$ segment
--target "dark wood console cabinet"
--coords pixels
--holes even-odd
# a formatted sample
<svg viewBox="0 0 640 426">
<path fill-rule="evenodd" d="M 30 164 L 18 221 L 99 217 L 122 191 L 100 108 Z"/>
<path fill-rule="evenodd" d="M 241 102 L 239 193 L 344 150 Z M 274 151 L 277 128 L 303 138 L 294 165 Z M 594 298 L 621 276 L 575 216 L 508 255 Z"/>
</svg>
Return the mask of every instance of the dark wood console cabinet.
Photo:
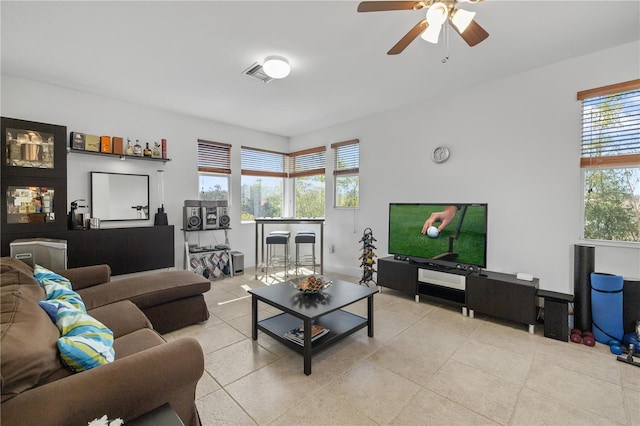
<svg viewBox="0 0 640 426">
<path fill-rule="evenodd" d="M 417 263 L 412 263 L 402 260 L 397 260 L 392 256 L 378 259 L 377 284 L 381 286 L 386 287 L 414 296 L 416 302 L 419 302 L 419 297 L 423 296 L 460 305 L 464 305 L 465 297 L 464 284 L 461 284 L 461 289 L 427 278 L 420 279 L 421 272 L 425 267 Z M 449 273 L 451 277 L 460 276 L 460 271 L 453 270 Z M 446 276 L 448 273 L 441 273 Z"/>
<path fill-rule="evenodd" d="M 531 281 L 518 280 L 515 275 L 482 270 L 482 274 L 460 270 L 447 271 L 427 268 L 418 264 L 395 259 L 392 256 L 378 259 L 377 284 L 414 296 L 417 302 L 422 295 L 463 306 L 462 313 L 474 317 L 474 311 L 507 320 L 529 325 L 529 332 L 533 334 L 537 310 L 537 293 L 540 279 L 536 278 Z"/>
<path fill-rule="evenodd" d="M 404 261 L 396 260 L 391 256 L 378 259 L 377 283 L 378 285 L 399 291 L 415 297 L 417 293 L 418 266 Z"/>
<path fill-rule="evenodd" d="M 108 264 L 112 270 L 112 275 L 118 275 L 164 268 L 175 267 L 174 240 L 174 225 L 160 226 L 80 230 L 68 231 L 68 268 L 101 264 Z"/>
<path fill-rule="evenodd" d="M 531 281 L 518 280 L 515 275 L 487 271 L 483 271 L 482 276 L 476 274 L 468 275 L 466 283 L 466 302 L 469 312 L 469 316 L 473 317 L 475 311 L 500 318 L 529 325 L 529 332 L 533 334 L 536 317 L 536 296 L 539 284 L 538 277 Z"/>
</svg>

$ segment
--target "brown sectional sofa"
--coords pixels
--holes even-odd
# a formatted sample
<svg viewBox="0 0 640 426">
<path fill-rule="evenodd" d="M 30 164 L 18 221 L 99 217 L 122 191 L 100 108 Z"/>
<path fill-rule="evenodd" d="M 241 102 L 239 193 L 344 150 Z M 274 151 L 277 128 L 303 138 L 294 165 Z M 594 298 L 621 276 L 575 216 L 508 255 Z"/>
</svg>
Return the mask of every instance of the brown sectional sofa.
<svg viewBox="0 0 640 426">
<path fill-rule="evenodd" d="M 157 332 L 164 334 L 189 325 L 205 321 L 210 317 L 203 294 L 211 288 L 211 282 L 203 277 L 192 272 L 180 270 L 173 270 L 135 276 L 111 281 L 111 271 L 108 265 L 91 266 L 55 271 L 70 280 L 75 291 L 79 292 L 88 310 L 123 300 L 129 300 L 139 307 L 149 319 Z"/>
<path fill-rule="evenodd" d="M 157 326 L 142 312 L 147 312 L 166 330 L 178 328 L 185 322 L 179 318 L 182 307 L 201 307 L 197 301 L 208 288 L 197 277 L 190 283 L 192 273 L 184 271 L 168 271 L 167 281 L 186 279 L 189 284 L 176 288 L 159 282 L 161 277 L 150 279 L 143 276 L 108 282 L 109 268 L 105 266 L 79 268 L 74 270 L 58 271 L 70 280 L 74 288 L 83 298 L 89 315 L 106 325 L 114 334 L 115 361 L 75 374 L 62 363 L 56 346 L 60 331 L 37 302 L 46 299 L 44 290 L 33 277 L 33 271 L 28 265 L 11 258 L 1 258 L 0 266 L 1 339 L 0 343 L 1 381 L 1 424 L 83 425 L 106 414 L 111 419 L 120 417 L 127 422 L 168 402 L 186 425 L 200 425 L 195 403 L 196 384 L 205 370 L 202 348 L 194 338 L 181 338 L 167 342 L 153 329 Z M 209 317 L 200 309 L 196 309 L 197 315 L 185 314 L 191 322 Z"/>
</svg>

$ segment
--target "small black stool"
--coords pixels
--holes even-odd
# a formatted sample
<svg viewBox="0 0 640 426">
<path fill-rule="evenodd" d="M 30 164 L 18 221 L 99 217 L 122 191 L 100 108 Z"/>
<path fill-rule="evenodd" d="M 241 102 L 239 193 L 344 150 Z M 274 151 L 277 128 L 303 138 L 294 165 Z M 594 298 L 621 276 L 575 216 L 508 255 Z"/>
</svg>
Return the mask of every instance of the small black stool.
<svg viewBox="0 0 640 426">
<path fill-rule="evenodd" d="M 286 280 L 288 273 L 289 247 L 290 231 L 272 231 L 266 238 L 266 252 L 267 256 L 266 263 L 266 270 L 265 274 L 269 276 L 269 266 L 274 267 L 281 262 L 284 266 L 284 276 Z M 284 249 L 283 257 L 279 258 L 276 254 L 276 246 L 283 245 Z"/>
<path fill-rule="evenodd" d="M 298 231 L 295 237 L 296 250 L 295 257 L 295 272 L 298 276 L 298 266 L 313 266 L 313 270 L 314 276 L 316 271 L 315 269 L 316 263 L 315 250 L 316 236 L 315 232 L 311 231 Z M 300 256 L 300 244 L 311 244 L 312 251 L 311 255 L 304 256 Z"/>
</svg>

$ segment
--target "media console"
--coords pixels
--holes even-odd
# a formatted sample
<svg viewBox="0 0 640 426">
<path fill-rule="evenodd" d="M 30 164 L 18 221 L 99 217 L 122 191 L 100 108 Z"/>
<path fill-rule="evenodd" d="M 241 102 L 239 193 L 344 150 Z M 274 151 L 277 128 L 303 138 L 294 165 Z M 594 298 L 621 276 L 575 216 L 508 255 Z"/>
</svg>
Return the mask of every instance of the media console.
<svg viewBox="0 0 640 426">
<path fill-rule="evenodd" d="M 396 290 L 414 296 L 416 303 L 420 300 L 420 296 L 424 296 L 443 300 L 461 305 L 465 305 L 466 276 L 471 272 L 462 270 L 441 268 L 434 265 L 433 269 L 424 264 L 400 260 L 391 256 L 379 259 L 377 281 L 378 285 Z"/>
<path fill-rule="evenodd" d="M 70 230 L 67 235 L 68 245 L 68 268 L 72 268 L 100 264 L 109 264 L 112 276 L 159 269 L 175 267 L 174 242 L 174 225 L 167 226 L 156 226 L 78 230 Z"/>
<path fill-rule="evenodd" d="M 445 270 L 441 268 L 431 269 L 426 265 L 400 260 L 390 256 L 378 260 L 378 285 L 396 290 L 413 296 L 418 303 L 421 295 L 461 306 L 463 315 L 474 317 L 476 311 L 491 316 L 528 325 L 530 333 L 533 333 L 536 316 L 537 294 L 539 281 L 536 277 L 531 281 L 518 280 L 515 275 L 486 271 L 479 272 L 453 268 Z"/>
</svg>

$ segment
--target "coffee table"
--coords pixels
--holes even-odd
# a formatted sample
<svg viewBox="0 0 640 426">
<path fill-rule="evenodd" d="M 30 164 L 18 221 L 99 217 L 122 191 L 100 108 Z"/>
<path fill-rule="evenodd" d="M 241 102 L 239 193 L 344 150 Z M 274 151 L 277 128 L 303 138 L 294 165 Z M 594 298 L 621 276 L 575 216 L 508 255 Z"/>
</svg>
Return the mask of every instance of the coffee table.
<svg viewBox="0 0 640 426">
<path fill-rule="evenodd" d="M 306 294 L 293 287 L 290 282 L 281 283 L 249 290 L 252 297 L 252 339 L 257 341 L 258 329 L 292 349 L 302 354 L 304 359 L 304 374 L 311 375 L 311 363 L 312 355 L 332 345 L 360 329 L 367 327 L 369 338 L 374 336 L 373 315 L 373 296 L 379 289 L 323 277 L 324 279 L 333 281 L 333 285 L 318 294 Z M 258 322 L 258 300 L 284 312 Z M 367 298 L 367 318 L 343 310 L 342 308 Z M 286 338 L 284 334 L 302 324 L 304 325 L 304 345 L 300 345 Z M 311 342 L 311 324 L 320 324 L 331 331 Z"/>
</svg>

